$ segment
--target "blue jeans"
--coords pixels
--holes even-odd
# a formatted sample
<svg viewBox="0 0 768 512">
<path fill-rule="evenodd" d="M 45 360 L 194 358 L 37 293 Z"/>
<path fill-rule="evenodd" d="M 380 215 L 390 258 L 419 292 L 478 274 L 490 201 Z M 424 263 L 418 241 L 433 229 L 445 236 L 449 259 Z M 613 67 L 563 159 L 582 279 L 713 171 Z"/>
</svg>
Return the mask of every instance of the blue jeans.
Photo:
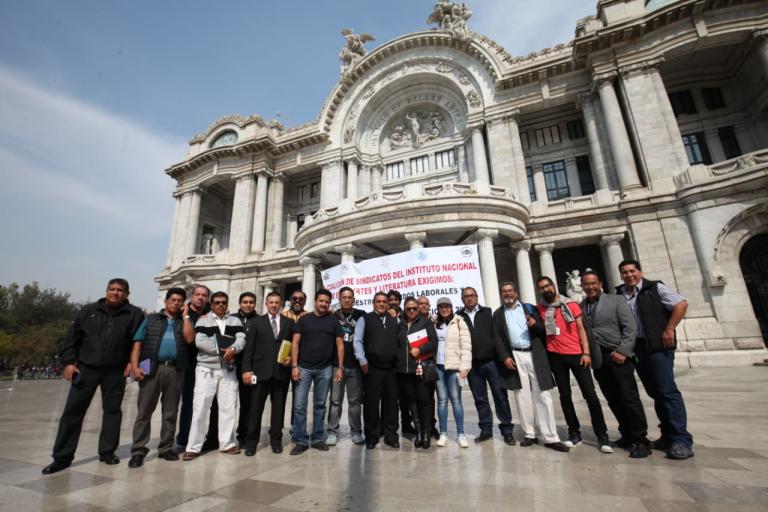
<svg viewBox="0 0 768 512">
<path fill-rule="evenodd" d="M 439 422 L 439 429 L 440 433 L 447 433 L 448 409 L 448 402 L 450 398 L 458 435 L 464 434 L 464 413 L 461 398 L 461 391 L 459 370 L 446 370 L 444 365 L 437 365 L 439 379 L 437 382 L 437 389 L 438 403 L 437 410 Z"/>
<path fill-rule="evenodd" d="M 512 415 L 507 392 L 502 386 L 497 363 L 493 360 L 483 363 L 473 362 L 472 369 L 467 377 L 474 399 L 479 418 L 479 427 L 482 433 L 492 434 L 493 420 L 493 414 L 488 397 L 488 386 L 490 389 L 499 423 L 499 428 L 503 436 L 513 436 Z"/>
<path fill-rule="evenodd" d="M 306 445 L 323 441 L 325 437 L 324 430 L 324 418 L 326 410 L 326 402 L 332 378 L 332 366 L 322 368 L 312 369 L 300 367 L 300 380 L 294 385 L 292 439 L 297 445 Z M 313 401 L 313 426 L 311 436 L 307 436 L 307 414 L 308 398 L 310 387 L 314 382 Z"/>
<path fill-rule="evenodd" d="M 661 438 L 667 440 L 674 444 L 679 444 L 688 448 L 692 448 L 693 442 L 692 436 L 687 430 L 687 413 L 682 395 L 676 385 L 674 377 L 674 350 L 663 350 L 651 353 L 647 352 L 644 340 L 637 344 L 636 352 L 638 359 L 636 370 L 647 393 L 654 401 L 655 411 L 660 422 Z"/>
</svg>

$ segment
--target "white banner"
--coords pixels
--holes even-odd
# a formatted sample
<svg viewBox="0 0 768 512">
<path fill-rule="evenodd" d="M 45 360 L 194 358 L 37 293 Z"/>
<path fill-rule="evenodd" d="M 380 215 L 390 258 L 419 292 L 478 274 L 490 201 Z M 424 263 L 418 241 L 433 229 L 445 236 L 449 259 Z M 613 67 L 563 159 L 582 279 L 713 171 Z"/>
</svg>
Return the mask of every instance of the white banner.
<svg viewBox="0 0 768 512">
<path fill-rule="evenodd" d="M 355 307 L 368 311 L 372 311 L 373 297 L 375 293 L 381 291 L 386 292 L 392 289 L 399 291 L 404 297 L 427 295 L 434 311 L 437 299 L 444 296 L 450 298 L 455 309 L 462 306 L 460 289 L 470 286 L 477 290 L 479 302 L 484 305 L 484 296 L 476 245 L 441 247 L 425 248 L 362 261 L 357 263 L 343 263 L 322 272 L 322 280 L 325 287 L 333 293 L 332 308 L 339 308 L 338 293 L 342 287 L 348 286 L 355 291 Z"/>
</svg>

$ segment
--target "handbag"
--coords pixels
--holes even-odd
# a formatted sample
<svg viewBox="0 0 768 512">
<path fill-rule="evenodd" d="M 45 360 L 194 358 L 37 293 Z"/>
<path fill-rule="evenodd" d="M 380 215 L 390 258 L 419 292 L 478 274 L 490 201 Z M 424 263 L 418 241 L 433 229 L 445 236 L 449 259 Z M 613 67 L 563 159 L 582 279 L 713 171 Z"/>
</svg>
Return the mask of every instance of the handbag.
<svg viewBox="0 0 768 512">
<path fill-rule="evenodd" d="M 439 376 L 438 372 L 437 367 L 434 360 L 430 359 L 421 361 L 422 373 L 421 377 L 424 383 L 430 383 L 435 382 L 439 380 Z"/>
</svg>

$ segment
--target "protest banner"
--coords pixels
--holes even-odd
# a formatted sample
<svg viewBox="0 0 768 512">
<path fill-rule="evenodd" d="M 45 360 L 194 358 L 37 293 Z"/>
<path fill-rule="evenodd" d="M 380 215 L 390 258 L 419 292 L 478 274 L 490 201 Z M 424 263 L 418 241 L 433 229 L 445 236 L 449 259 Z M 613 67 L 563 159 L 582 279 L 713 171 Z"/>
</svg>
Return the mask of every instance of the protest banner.
<svg viewBox="0 0 768 512">
<path fill-rule="evenodd" d="M 437 298 L 444 296 L 450 298 L 456 310 L 462 306 L 461 297 L 461 289 L 469 285 L 476 289 L 480 303 L 484 304 L 484 298 L 476 245 L 452 246 L 424 248 L 356 262 L 347 262 L 322 271 L 323 286 L 333 293 L 332 308 L 339 308 L 338 293 L 342 287 L 348 286 L 355 291 L 355 307 L 371 312 L 373 295 L 379 291 L 387 292 L 391 289 L 399 291 L 404 297 L 426 295 L 430 300 L 434 312 Z"/>
</svg>

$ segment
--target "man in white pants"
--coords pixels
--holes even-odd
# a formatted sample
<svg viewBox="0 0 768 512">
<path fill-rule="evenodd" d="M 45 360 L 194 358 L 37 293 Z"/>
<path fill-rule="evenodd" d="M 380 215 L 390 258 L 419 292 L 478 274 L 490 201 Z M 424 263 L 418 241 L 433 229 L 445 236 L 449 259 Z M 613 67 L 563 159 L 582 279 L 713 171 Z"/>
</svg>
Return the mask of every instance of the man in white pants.
<svg viewBox="0 0 768 512">
<path fill-rule="evenodd" d="M 210 296 L 211 312 L 201 317 L 195 325 L 195 343 L 198 350 L 195 383 L 192 420 L 189 438 L 183 460 L 188 461 L 195 459 L 200 455 L 205 438 L 206 424 L 212 401 L 216 396 L 218 404 L 218 425 L 219 451 L 228 454 L 239 454 L 240 450 L 235 440 L 235 431 L 237 412 L 238 382 L 235 367 L 235 355 L 243 350 L 245 343 L 244 329 L 239 317 L 227 314 L 228 296 L 223 292 L 217 292 Z M 228 348 L 223 347 L 232 341 Z"/>
<path fill-rule="evenodd" d="M 500 375 L 503 388 L 513 390 L 523 431 L 525 436 L 520 445 L 526 447 L 538 443 L 537 430 L 545 447 L 565 453 L 570 449 L 561 442 L 557 433 L 552 399 L 550 391 L 555 385 L 550 371 L 546 349 L 546 336 L 542 319 L 534 305 L 520 303 L 513 282 L 504 282 L 500 289 L 504 304 L 493 313 L 494 335 L 495 348 L 502 367 Z"/>
</svg>

